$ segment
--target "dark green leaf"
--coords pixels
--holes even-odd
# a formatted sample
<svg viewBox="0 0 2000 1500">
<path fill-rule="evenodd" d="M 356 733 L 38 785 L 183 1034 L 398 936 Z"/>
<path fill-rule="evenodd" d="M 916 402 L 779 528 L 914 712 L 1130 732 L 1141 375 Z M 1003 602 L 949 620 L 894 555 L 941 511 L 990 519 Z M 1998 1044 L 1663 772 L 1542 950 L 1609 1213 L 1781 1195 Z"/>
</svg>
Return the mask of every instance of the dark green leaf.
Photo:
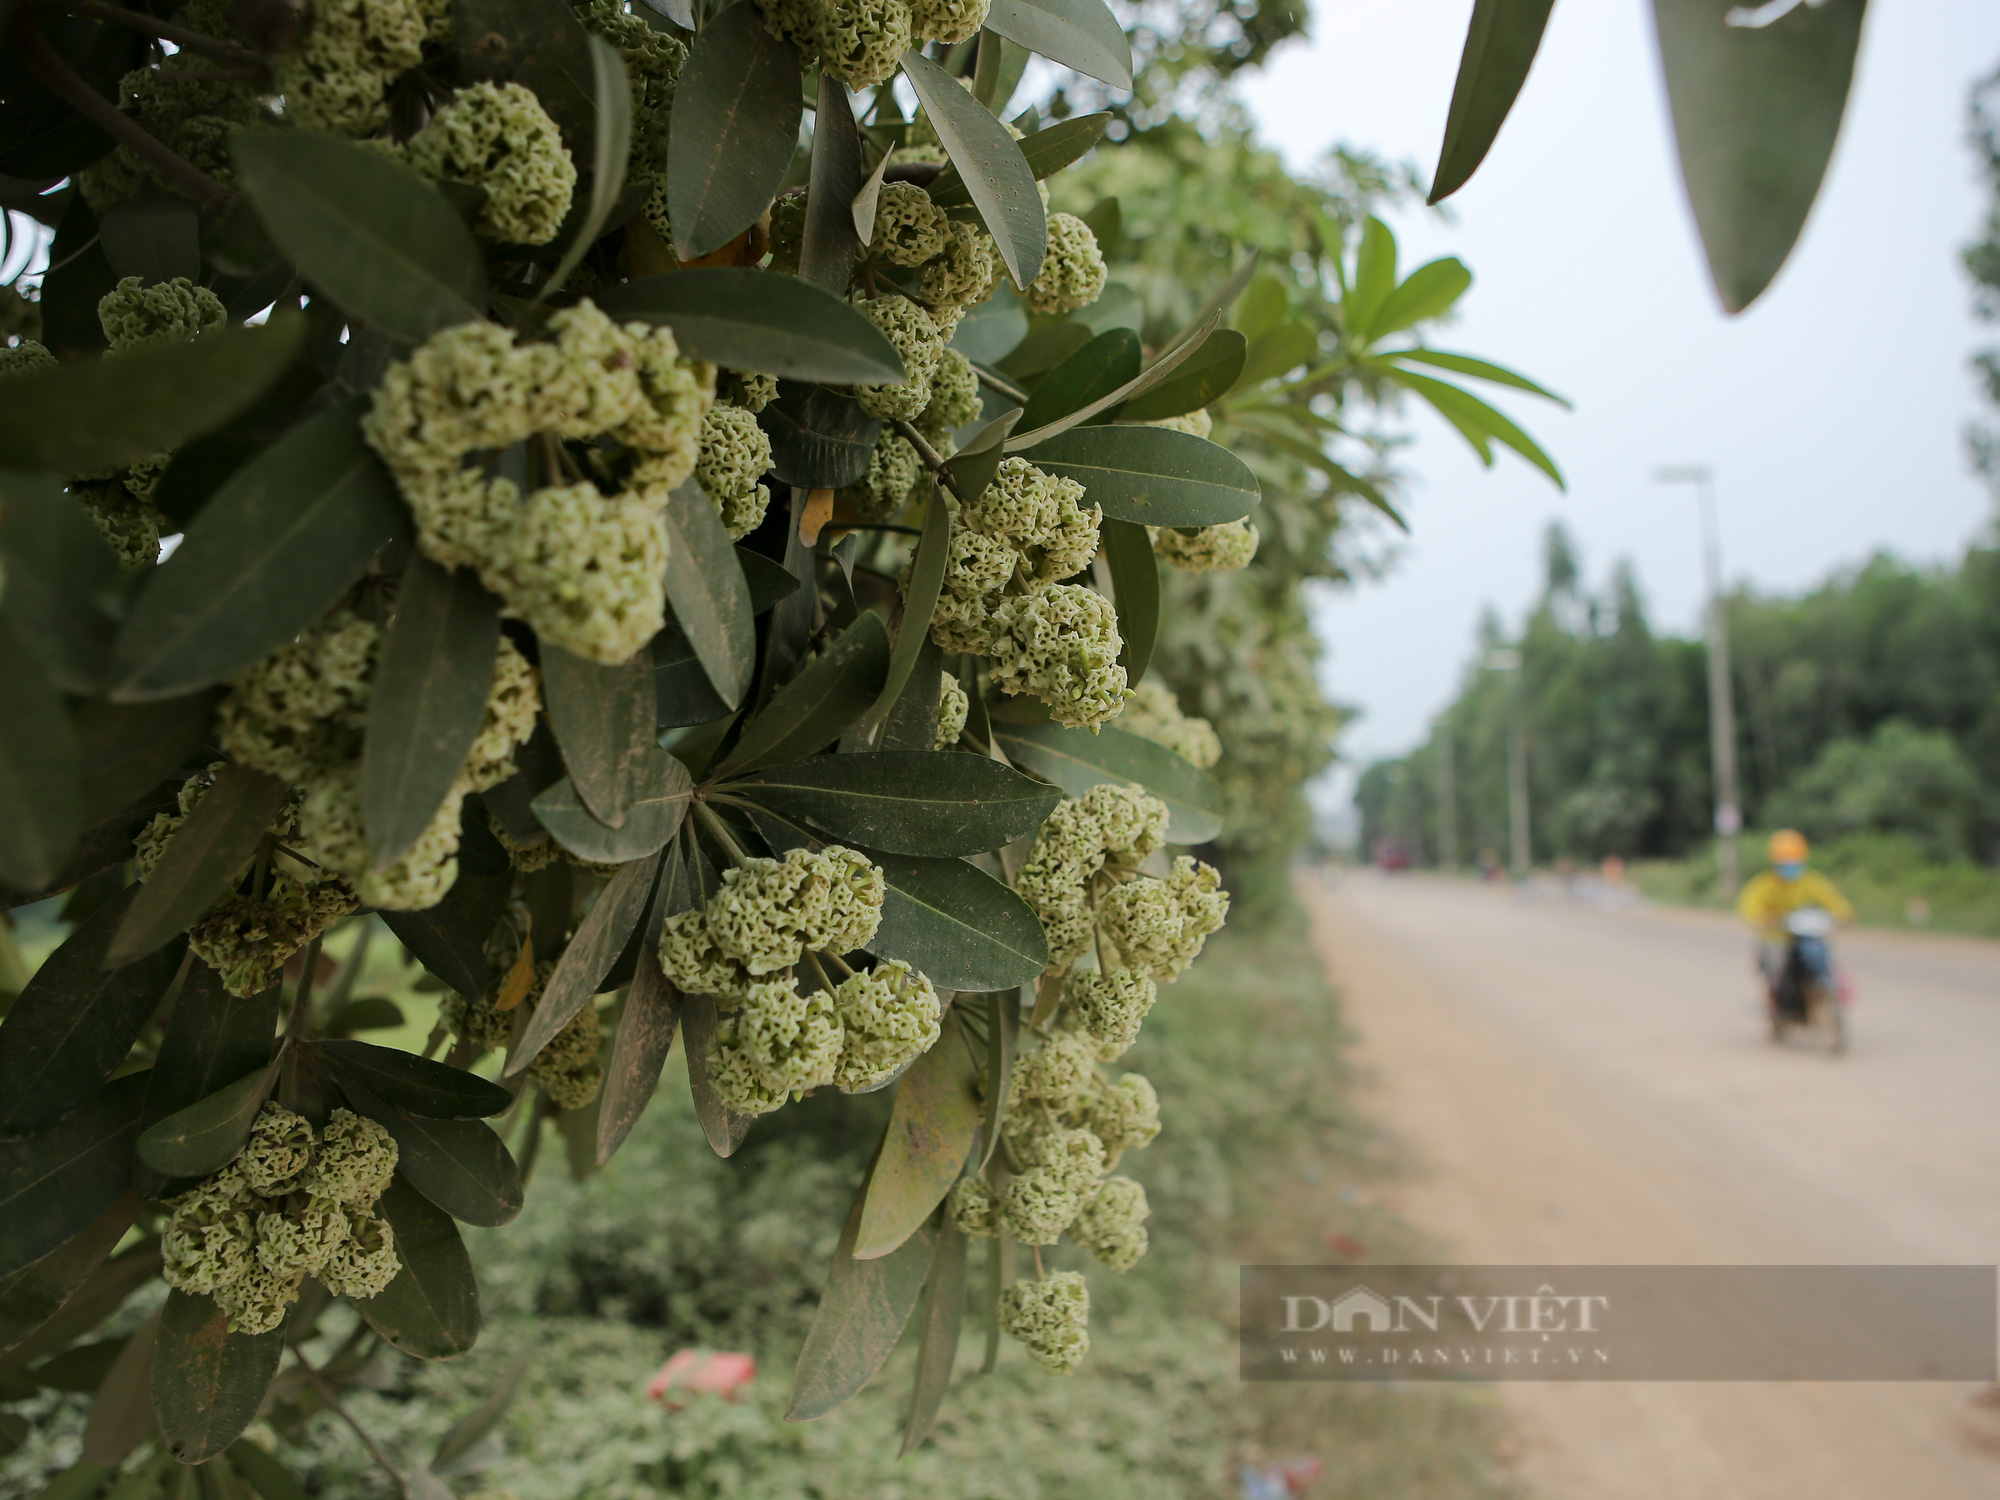
<svg viewBox="0 0 2000 1500">
<path fill-rule="evenodd" d="M 819 386 L 804 386 L 787 382 L 780 384 L 779 395 L 758 417 L 773 447 L 772 471 L 781 482 L 804 489 L 837 488 L 858 482 L 867 472 L 882 422 L 864 413 L 853 398 Z"/>
<path fill-rule="evenodd" d="M 468 78 L 516 79 L 535 91 L 545 110 L 556 120 L 581 168 L 596 132 L 592 91 L 595 76 L 587 34 L 574 11 L 560 0 L 456 0 L 455 29 L 460 67 Z"/>
<path fill-rule="evenodd" d="M 1035 179 L 1044 180 L 1083 157 L 1101 141 L 1112 119 L 1108 111 L 1068 119 L 1029 135 L 1018 143 Z M 970 205 L 973 200 L 956 167 L 948 164 L 945 169 L 928 187 L 927 192 L 936 205 L 944 209 Z"/>
<path fill-rule="evenodd" d="M 1367 342 L 1372 342 L 1426 320 L 1438 317 L 1451 308 L 1471 285 L 1472 273 L 1455 257 L 1444 257 L 1420 266 L 1401 282 L 1383 303 L 1361 336 Z"/>
<path fill-rule="evenodd" d="M 118 279 L 103 252 L 98 222 L 82 193 L 71 194 L 50 249 L 50 269 L 43 277 L 38 306 L 42 317 L 42 341 L 62 359 L 103 352 L 108 344 L 96 311 L 102 296 L 114 288 Z"/>
<path fill-rule="evenodd" d="M 845 88 L 824 70 L 819 76 L 805 225 L 800 253 L 799 278 L 836 297 L 843 297 L 864 247 L 848 210 L 866 176 L 861 138 Z"/>
<path fill-rule="evenodd" d="M 1168 805 L 1171 816 L 1168 835 L 1174 844 L 1195 845 L 1215 838 L 1222 829 L 1223 804 L 1219 789 L 1205 772 L 1161 745 L 1110 725 L 1095 733 L 1048 724 L 1003 724 L 994 729 L 1007 754 L 1026 769 L 1049 779 L 1071 797 L 1079 797 L 1099 783 L 1136 783 Z"/>
<path fill-rule="evenodd" d="M 115 273 L 122 278 L 135 276 L 147 285 L 180 277 L 201 280 L 200 214 L 193 201 L 176 193 L 151 188 L 107 206 L 99 217 L 102 245 Z"/>
<path fill-rule="evenodd" d="M 919 1446 L 930 1432 L 949 1386 L 965 1317 L 968 1238 L 949 1223 L 942 1224 L 918 1319 L 918 1353 L 912 1393 L 899 1457 Z"/>
<path fill-rule="evenodd" d="M 1514 371 L 1477 358 L 1429 349 L 1391 351 L 1387 358 L 1417 362 L 1528 391 L 1569 408 L 1573 403 Z"/>
<path fill-rule="evenodd" d="M 78 754 L 74 732 L 62 699 L 47 678 L 43 662 L 5 613 L 0 615 L 0 721 L 0 882 L 22 891 L 38 891 L 53 881 L 83 829 Z"/>
<path fill-rule="evenodd" d="M 1026 430 L 1006 442 L 1009 454 L 1031 449 L 1096 417 L 1100 413 L 1131 400 L 1163 382 L 1194 355 L 1220 322 L 1220 310 L 1209 313 L 1208 321 L 1180 339 L 1138 373 L 1133 379 L 1044 425 Z M 1091 326 L 1080 321 L 1046 327 L 1041 334 L 1052 334 L 1060 330 Z M 1010 358 L 1009 367 L 1013 369 L 1022 352 Z M 1023 352 L 1036 341 L 1031 339 Z"/>
<path fill-rule="evenodd" d="M 146 882 L 139 886 L 103 961 L 109 967 L 128 965 L 156 950 L 197 921 L 235 881 L 255 854 L 289 791 L 284 781 L 239 763 L 230 763 L 217 773 L 214 784 L 175 833 Z"/>
<path fill-rule="evenodd" d="M 1161 588 L 1159 563 L 1146 528 L 1133 522 L 1106 518 L 1100 528 L 1101 551 L 1110 571 L 1128 684 L 1135 686 L 1144 678 L 1158 636 Z"/>
<path fill-rule="evenodd" d="M 865 723 L 868 744 L 881 745 L 880 728 L 895 706 L 930 636 L 929 628 L 949 558 L 951 531 L 950 509 L 933 486 L 919 540 L 912 559 L 911 574 L 892 647 L 888 675 Z"/>
<path fill-rule="evenodd" d="M 589 1004 L 644 917 L 663 860 L 657 855 L 627 862 L 614 875 L 563 952 L 508 1060 L 506 1075 L 520 1074 L 565 1025 Z"/>
<path fill-rule="evenodd" d="M 1248 349 L 1244 335 L 1232 329 L 1217 328 L 1167 377 L 1127 403 L 1119 412 L 1121 422 L 1152 421 L 1180 415 L 1208 406 L 1236 385 L 1244 370 Z"/>
<path fill-rule="evenodd" d="M 1509 447 L 1547 474 L 1561 490 L 1567 488 L 1562 475 L 1547 454 L 1519 427 L 1493 407 L 1462 389 L 1409 371 L 1397 371 L 1395 378 L 1419 395 L 1458 429 L 1489 466 L 1492 460 L 1489 438 Z"/>
<path fill-rule="evenodd" d="M 438 904 L 424 910 L 408 912 L 380 911 L 379 917 L 427 969 L 459 993 L 474 998 L 483 993 L 487 982 L 484 944 L 506 906 L 512 885 L 511 870 L 489 875 L 475 874 L 469 866 L 468 850 L 474 846 L 473 829 L 485 835 L 484 843 L 493 844 L 492 836 L 469 814 L 462 825 L 467 835 L 461 845 L 459 878 Z"/>
<path fill-rule="evenodd" d="M 1428 202 L 1434 205 L 1463 185 L 1482 162 L 1527 77 L 1554 0 L 1476 0 L 1453 92 L 1437 170 Z"/>
<path fill-rule="evenodd" d="M 654 675 L 657 727 L 662 730 L 714 723 L 729 716 L 730 710 L 715 692 L 685 636 L 672 627 L 655 639 Z"/>
<path fill-rule="evenodd" d="M 1316 359 L 1320 351 L 1317 334 L 1301 322 L 1289 321 L 1258 336 L 1251 345 L 1234 388 L 1251 389 L 1267 380 L 1287 373 Z"/>
<path fill-rule="evenodd" d="M 731 708 L 739 706 L 750 684 L 756 650 L 751 599 L 737 556 L 711 502 L 692 478 L 672 492 L 666 508 L 670 535 L 665 593 L 675 621 L 686 636 L 718 696 Z"/>
<path fill-rule="evenodd" d="M 681 1014 L 684 1054 L 695 1112 L 714 1154 L 727 1158 L 740 1147 L 755 1117 L 739 1115 L 722 1105 L 709 1074 L 709 1059 L 717 1026 L 715 999 L 702 995 L 686 995 L 683 1000 Z"/>
<path fill-rule="evenodd" d="M 514 1220 L 523 1205 L 523 1186 L 517 1165 L 500 1136 L 483 1121 L 427 1118 L 396 1109 L 356 1086 L 347 1088 L 348 1101 L 358 1113 L 381 1124 L 397 1142 L 397 1172 L 434 1205 L 459 1221 L 482 1227 L 498 1227 Z"/>
<path fill-rule="evenodd" d="M 923 1225 L 951 1188 L 965 1164 L 980 1122 L 980 1105 L 965 1053 L 949 1023 L 946 1034 L 911 1065 L 898 1084 L 887 1132 L 869 1178 L 852 1253 L 856 1260 L 876 1259 L 892 1253 Z"/>
<path fill-rule="evenodd" d="M 604 310 L 622 321 L 636 319 L 669 326 L 682 353 L 739 370 L 764 372 L 795 380 L 851 385 L 901 381 L 905 373 L 899 354 L 876 325 L 845 301 L 804 280 L 746 268 L 702 267 L 648 276 L 601 295 Z"/>
<path fill-rule="evenodd" d="M 1028 334 L 1028 317 L 1020 296 L 1003 284 L 986 301 L 967 310 L 951 340 L 951 345 L 976 363 L 992 365 L 1006 359 Z"/>
<path fill-rule="evenodd" d="M 1101 252 L 1108 260 L 1115 254 L 1122 238 L 1123 220 L 1122 208 L 1118 197 L 1103 198 L 1081 217 L 1092 230 Z"/>
<path fill-rule="evenodd" d="M 152 1434 L 156 1427 L 151 1378 L 160 1314 L 155 1314 L 124 1340 L 115 1345 L 115 1357 L 100 1379 L 81 1388 L 96 1392 L 83 1436 L 82 1453 L 87 1460 L 113 1466 L 120 1465 L 136 1446 Z M 55 1384 L 47 1379 L 47 1366 L 41 1372 L 45 1384 Z"/>
<path fill-rule="evenodd" d="M 499 605 L 469 570 L 447 570 L 414 551 L 403 577 L 376 670 L 362 759 L 360 803 L 374 867 L 384 869 L 406 854 L 434 818 L 463 766 L 482 724 L 500 644 Z M 543 665 L 546 670 L 553 648 L 543 648 Z"/>
<path fill-rule="evenodd" d="M 987 28 L 1046 58 L 1124 91 L 1133 88 L 1131 46 L 1119 21 L 1100 0 L 994 0 L 985 22 Z"/>
<path fill-rule="evenodd" d="M 598 36 L 587 36 L 586 45 L 591 65 L 591 83 L 594 120 L 591 189 L 583 217 L 554 271 L 536 292 L 537 303 L 562 285 L 612 221 L 624 188 L 632 135 L 631 87 L 625 65 L 619 53 Z"/>
<path fill-rule="evenodd" d="M 82 1231 L 39 1258 L 0 1279 L 0 1356 L 8 1353 L 43 1326 L 76 1297 L 98 1271 L 143 1207 L 137 1195 L 127 1194 Z"/>
<path fill-rule="evenodd" d="M 1763 292 L 1788 257 L 1815 200 L 1839 132 L 1861 33 L 1866 0 L 1835 0 L 1795 7 L 1764 26 L 1733 25 L 1731 0 L 1655 0 L 1653 9 L 1684 181 L 1719 297 L 1728 312 L 1740 312 Z"/>
<path fill-rule="evenodd" d="M 102 1493 L 113 1476 L 114 1470 L 81 1459 L 54 1476 L 49 1483 L 36 1493 L 34 1500 L 93 1500 Z"/>
<path fill-rule="evenodd" d="M 1007 1109 L 1017 1049 L 1018 1033 L 1024 1000 L 1034 992 L 1026 985 L 1018 992 L 999 989 L 988 994 L 985 1013 L 987 1025 L 982 1077 L 983 1085 L 981 1139 L 977 1159 L 969 1164 L 969 1170 L 984 1172 L 1000 1140 L 1002 1125 Z"/>
<path fill-rule="evenodd" d="M 756 6 L 733 6 L 711 20 L 698 34 L 680 76 L 675 99 L 668 165 L 668 212 L 677 254 L 690 261 L 719 249 L 751 226 L 775 197 L 793 160 L 803 108 L 798 57 L 791 44 L 766 32 Z"/>
<path fill-rule="evenodd" d="M 873 703 L 886 679 L 890 654 L 886 631 L 878 615 L 864 614 L 774 695 L 769 703 L 749 722 L 737 744 L 714 770 L 716 776 L 738 775 L 808 755 L 837 740 Z"/>
<path fill-rule="evenodd" d="M 155 572 L 133 608 L 117 646 L 115 698 L 130 701 L 178 695 L 224 680 L 295 636 L 346 592 L 378 551 L 408 523 L 391 477 L 362 439 L 357 420 L 366 398 L 355 398 L 305 421 L 235 474 L 201 512 L 172 558 Z"/>
<path fill-rule="evenodd" d="M 80 503 L 62 493 L 62 481 L 54 476 L 0 473 L 0 555 L 7 572 L 3 611 L 23 641 L 34 648 L 53 683 L 67 693 L 97 693 L 108 664 L 115 623 L 98 602 L 119 576 L 118 563 Z"/>
<path fill-rule="evenodd" d="M 391 1226 L 403 1269 L 378 1296 L 353 1301 L 369 1326 L 398 1350 L 425 1359 L 454 1359 L 472 1350 L 482 1323 L 475 1276 L 456 1224 L 448 1214 L 433 1205 L 399 1174 L 380 1201 L 380 1211 Z"/>
<path fill-rule="evenodd" d="M 9 377 L 6 402 L 0 404 L 0 465 L 23 470 L 86 473 L 119 468 L 216 428 L 247 407 L 287 369 L 299 348 L 306 327 L 303 318 L 279 315 L 263 328 L 224 328 L 192 340 L 129 350 L 116 356 L 85 359 Z"/>
<path fill-rule="evenodd" d="M 1024 432 L 1043 427 L 1126 385 L 1139 375 L 1142 361 L 1139 335 L 1128 328 L 1114 328 L 1096 337 L 1068 357 L 1040 382 L 1018 421 Z"/>
<path fill-rule="evenodd" d="M 655 743 L 657 703 L 651 661 L 643 651 L 621 665 L 608 666 L 583 659 L 544 643 L 541 653 L 542 697 L 573 788 L 594 817 L 612 827 L 620 827 L 649 777 L 647 766 L 660 754 Z"/>
<path fill-rule="evenodd" d="M 1016 286 L 1025 289 L 1038 275 L 1047 247 L 1046 217 L 1032 171 L 1018 146 L 1002 124 L 939 65 L 913 50 L 904 55 L 903 70 L 921 101 L 933 129 L 952 163 L 957 166 Z M 999 4 L 1027 11 L 1024 0 L 999 0 Z M 1079 7 L 1099 0 L 1075 0 Z M 992 28 L 1006 34 L 1003 25 Z"/>
<path fill-rule="evenodd" d="M 937 1233 L 927 1225 L 911 1235 L 895 1253 L 874 1260 L 857 1260 L 852 1256 L 868 1186 L 864 1183 L 837 1245 L 826 1287 L 799 1358 L 786 1410 L 786 1420 L 807 1421 L 828 1414 L 860 1391 L 881 1367 L 896 1344 L 922 1293 L 935 1247 Z"/>
<path fill-rule="evenodd" d="M 878 737 L 879 747 L 889 750 L 932 750 L 938 729 L 938 714 L 942 691 L 942 652 L 926 633 L 909 678 L 884 722 Z"/>
<path fill-rule="evenodd" d="M 104 958 L 138 888 L 128 887 L 100 906 L 41 966 L 15 1001 L 0 1032 L 0 1135 L 15 1136 L 42 1130 L 90 1099 L 127 1055 L 135 1038 L 158 1006 L 182 956 L 179 943 L 123 968 L 107 970 Z"/>
<path fill-rule="evenodd" d="M 145 1087 L 144 1074 L 131 1074 L 111 1081 L 94 1098 L 53 1127 L 31 1136 L 0 1142 L 0 1277 L 37 1261 L 87 1228 L 114 1205 L 130 1186 L 132 1153 Z"/>
<path fill-rule="evenodd" d="M 790 820 L 808 822 L 843 843 L 899 853 L 949 857 L 994 850 L 1036 830 L 1060 799 L 1055 789 L 983 756 L 938 754 L 927 751 L 884 751 L 808 757 L 731 784 L 732 794 L 768 807 Z"/>
<path fill-rule="evenodd" d="M 283 1462 L 264 1449 L 246 1440 L 240 1440 L 225 1451 L 229 1466 L 251 1487 L 260 1500 L 308 1500 L 304 1488 Z"/>
<path fill-rule="evenodd" d="M 167 1116 L 143 1131 L 137 1144 L 139 1162 L 165 1178 L 201 1178 L 219 1170 L 236 1156 L 247 1140 L 263 1103 L 269 1097 L 276 1077 L 275 1065 L 259 1067 L 203 1098 Z"/>
<path fill-rule="evenodd" d="M 153 1362 L 152 1386 L 161 1432 L 168 1448 L 185 1464 L 199 1464 L 227 1450 L 254 1419 L 276 1373 L 285 1347 L 284 1327 L 256 1335 L 227 1332 L 227 1315 L 212 1299 L 172 1290 L 162 1308 Z"/>
<path fill-rule="evenodd" d="M 485 308 L 484 268 L 472 234 L 444 196 L 420 174 L 371 146 L 307 130 L 241 130 L 232 138 L 232 152 L 242 181 L 271 237 L 304 277 L 350 313 L 391 336 L 414 344 L 447 327 L 478 318 Z"/>
<path fill-rule="evenodd" d="M 961 493 L 974 496 L 982 494 L 991 483 L 1005 455 L 1005 446 L 1009 436 L 1019 421 L 1023 408 L 1014 408 L 1004 413 L 981 429 L 947 464 Z"/>
<path fill-rule="evenodd" d="M 750 597 L 753 616 L 764 614 L 780 601 L 796 593 L 802 585 L 800 580 L 771 558 L 738 544 L 735 549 L 738 562 L 743 573 Z"/>
<path fill-rule="evenodd" d="M 531 805 L 537 818 L 563 848 L 593 863 L 619 864 L 642 859 L 659 851 L 678 830 L 688 810 L 693 785 L 685 766 L 669 753 L 655 749 L 640 765 L 638 793 L 622 827 L 613 829 L 594 818 L 582 803 L 567 777 L 537 796 Z"/>
<path fill-rule="evenodd" d="M 899 958 L 928 975 L 939 990 L 986 991 L 1016 987 L 1039 976 L 1047 964 L 1047 947 L 1040 923 L 1031 908 L 1007 886 L 965 861 L 870 853 L 870 857 L 883 869 L 888 887 L 880 926 L 868 949 L 880 958 Z"/>
<path fill-rule="evenodd" d="M 82 773 L 82 794 L 86 821 L 97 821 L 125 811 L 172 778 L 176 795 L 181 772 L 208 741 L 218 693 L 205 692 L 141 704 L 113 704 L 99 700 L 80 705 L 73 715 Z"/>
<path fill-rule="evenodd" d="M 655 1090 L 672 1043 L 681 1008 L 680 994 L 662 972 L 656 948 L 650 941 L 641 948 L 610 1055 L 599 1100 L 596 1158 L 600 1166 L 618 1150 L 638 1121 Z"/>
<path fill-rule="evenodd" d="M 455 1461 L 470 1454 L 497 1425 L 515 1399 L 530 1368 L 535 1362 L 533 1355 L 523 1353 L 510 1367 L 501 1380 L 479 1405 L 448 1429 L 441 1440 L 429 1466 L 435 1472 L 449 1472 Z"/>
<path fill-rule="evenodd" d="M 344 1087 L 351 1085 L 398 1109 L 435 1119 L 469 1118 L 502 1114 L 515 1102 L 512 1094 L 487 1080 L 446 1064 L 410 1053 L 351 1040 L 332 1039 L 305 1044 L 329 1074 Z"/>
<path fill-rule="evenodd" d="M 1246 464 L 1218 444 L 1172 429 L 1120 425 L 1074 428 L 1035 445 L 1027 454 L 1036 468 L 1084 483 L 1087 492 L 1084 503 L 1100 505 L 1107 516 L 1151 525 L 1197 527 L 1232 521 L 1246 517 L 1259 499 L 1258 481 Z"/>
<path fill-rule="evenodd" d="M 380 996 L 365 996 L 342 1004 L 328 1017 L 325 1029 L 327 1036 L 348 1037 L 361 1030 L 400 1029 L 407 1021 L 404 1011 L 394 1002 Z"/>
<path fill-rule="evenodd" d="M 1031 55 L 1027 49 L 991 31 L 985 31 L 977 37 L 973 90 L 974 97 L 995 113 L 1004 117 L 1006 105 L 1018 88 Z"/>
</svg>

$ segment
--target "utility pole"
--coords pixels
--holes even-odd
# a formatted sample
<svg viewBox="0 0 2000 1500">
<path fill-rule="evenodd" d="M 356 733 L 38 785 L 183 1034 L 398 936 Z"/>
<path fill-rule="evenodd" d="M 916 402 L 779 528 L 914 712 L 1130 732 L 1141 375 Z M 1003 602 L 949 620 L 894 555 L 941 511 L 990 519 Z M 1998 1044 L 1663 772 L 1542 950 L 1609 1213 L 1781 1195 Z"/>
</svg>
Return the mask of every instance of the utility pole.
<svg viewBox="0 0 2000 1500">
<path fill-rule="evenodd" d="M 1707 630 L 1712 772 L 1714 787 L 1714 827 L 1718 840 L 1718 880 L 1724 900 L 1733 902 L 1740 883 L 1738 839 L 1742 826 L 1738 788 L 1732 682 L 1719 538 L 1711 470 L 1705 464 L 1659 467 L 1653 477 L 1659 483 L 1686 483 L 1696 485 L 1708 597 Z"/>
<path fill-rule="evenodd" d="M 1510 868 L 1516 880 L 1525 880 L 1532 869 L 1531 835 L 1522 657 L 1520 650 L 1499 647 L 1486 653 L 1485 664 L 1489 669 L 1513 673 L 1511 696 L 1511 722 L 1508 752 L 1508 789 L 1510 832 Z"/>
<path fill-rule="evenodd" d="M 1437 747 L 1437 771 L 1439 866 L 1444 873 L 1455 872 L 1458 862 L 1454 749 L 1451 725 L 1448 718 L 1439 720 L 1433 731 Z"/>
</svg>

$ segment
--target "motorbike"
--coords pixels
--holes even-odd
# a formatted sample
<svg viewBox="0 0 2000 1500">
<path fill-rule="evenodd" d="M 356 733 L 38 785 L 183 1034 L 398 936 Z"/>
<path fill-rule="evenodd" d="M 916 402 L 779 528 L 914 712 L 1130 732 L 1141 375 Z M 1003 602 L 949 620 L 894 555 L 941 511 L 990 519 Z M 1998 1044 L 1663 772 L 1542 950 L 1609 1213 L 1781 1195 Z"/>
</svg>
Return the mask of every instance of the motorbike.
<svg viewBox="0 0 2000 1500">
<path fill-rule="evenodd" d="M 1848 1012 L 1852 991 L 1845 975 L 1835 968 L 1828 942 L 1837 924 L 1832 914 L 1820 907 L 1802 907 L 1788 914 L 1783 922 L 1789 939 L 1776 981 L 1768 987 L 1767 999 L 1772 1042 L 1783 1042 L 1791 1031 L 1804 1032 L 1821 1040 L 1836 1055 L 1846 1052 L 1849 1040 Z"/>
</svg>

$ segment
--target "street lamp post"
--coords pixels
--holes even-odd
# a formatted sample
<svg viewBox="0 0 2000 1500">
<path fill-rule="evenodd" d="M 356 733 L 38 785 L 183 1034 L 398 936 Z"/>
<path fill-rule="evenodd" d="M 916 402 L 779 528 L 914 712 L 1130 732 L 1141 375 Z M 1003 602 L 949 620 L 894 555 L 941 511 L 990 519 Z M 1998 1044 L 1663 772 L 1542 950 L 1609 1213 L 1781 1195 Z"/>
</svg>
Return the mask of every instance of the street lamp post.
<svg viewBox="0 0 2000 1500">
<path fill-rule="evenodd" d="M 1520 651 L 1509 648 L 1495 648 L 1486 653 L 1485 665 L 1492 670 L 1514 673 L 1511 688 L 1511 721 L 1508 752 L 1508 789 L 1510 836 L 1510 867 L 1516 880 L 1526 880 L 1531 870 L 1531 835 L 1522 659 Z"/>
<path fill-rule="evenodd" d="M 1718 838 L 1718 880 L 1725 900 L 1733 900 L 1739 885 L 1738 836 L 1743 825 L 1738 794 L 1733 696 L 1720 550 L 1711 470 L 1703 464 L 1659 467 L 1652 476 L 1657 483 L 1696 485 L 1708 595 L 1707 628 L 1712 771 L 1714 786 L 1714 828 Z"/>
</svg>

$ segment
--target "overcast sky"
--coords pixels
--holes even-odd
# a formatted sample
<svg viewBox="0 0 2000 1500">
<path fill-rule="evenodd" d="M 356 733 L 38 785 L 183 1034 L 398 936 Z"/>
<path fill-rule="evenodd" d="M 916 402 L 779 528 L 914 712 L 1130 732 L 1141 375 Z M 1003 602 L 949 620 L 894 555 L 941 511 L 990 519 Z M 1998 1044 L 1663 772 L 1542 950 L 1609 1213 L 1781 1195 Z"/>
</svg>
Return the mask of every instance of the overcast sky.
<svg viewBox="0 0 2000 1500">
<path fill-rule="evenodd" d="M 1365 711 L 1344 743 L 1354 761 L 1409 748 L 1453 695 L 1485 605 L 1516 622 L 1539 586 L 1542 531 L 1559 516 L 1577 539 L 1593 586 L 1621 555 L 1635 560 L 1656 628 L 1694 629 L 1702 596 L 1699 540 L 1692 493 L 1648 482 L 1656 464 L 1704 461 L 1716 468 L 1726 574 L 1772 590 L 1795 589 L 1885 547 L 1909 559 L 1949 559 L 1987 522 L 1988 498 L 1966 464 L 1961 431 L 1978 409 L 1966 360 L 2000 332 L 1976 323 L 1958 253 L 1980 219 L 1981 195 L 1964 138 L 1967 86 L 2000 63 L 2000 5 L 1990 0 L 1880 0 L 1872 7 L 1842 138 L 1801 245 L 1764 299 L 1734 320 L 1719 313 L 1681 191 L 1646 0 L 1562 0 L 1522 95 L 1481 170 L 1452 200 L 1455 224 L 1417 208 L 1393 218 L 1408 267 L 1439 254 L 1459 254 L 1476 275 L 1457 323 L 1434 342 L 1519 368 L 1576 403 L 1571 413 L 1510 391 L 1496 401 L 1536 435 L 1567 475 L 1567 495 L 1508 453 L 1486 471 L 1451 429 L 1412 406 L 1406 418 L 1418 441 L 1403 453 L 1413 534 L 1389 577 L 1328 600 L 1320 616 L 1333 650 L 1326 677 L 1334 696 Z M 1242 90 L 1265 135 L 1301 168 L 1338 140 L 1433 170 L 1471 0 L 1314 0 L 1313 33 Z"/>
</svg>

